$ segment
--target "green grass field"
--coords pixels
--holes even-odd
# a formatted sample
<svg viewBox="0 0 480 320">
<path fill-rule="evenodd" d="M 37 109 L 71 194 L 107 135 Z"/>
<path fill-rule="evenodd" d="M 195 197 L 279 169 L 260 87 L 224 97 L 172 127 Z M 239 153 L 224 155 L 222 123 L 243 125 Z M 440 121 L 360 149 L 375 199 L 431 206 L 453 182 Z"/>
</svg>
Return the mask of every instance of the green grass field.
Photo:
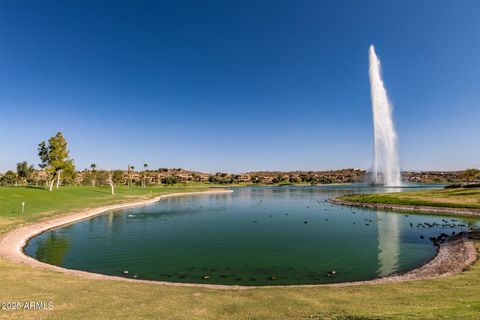
<svg viewBox="0 0 480 320">
<path fill-rule="evenodd" d="M 289 288 L 263 288 L 247 290 L 225 290 L 154 285 L 106 280 L 92 280 L 18 264 L 0 259 L 0 302 L 17 301 L 53 301 L 54 309 L 50 311 L 38 311 L 28 310 L 18 311 L 0 310 L 0 319 L 180 319 L 480 319 L 480 264 L 476 263 L 467 271 L 459 275 L 438 279 L 382 285 L 370 285 L 339 287 Z M 204 187 L 183 187 L 118 188 L 118 194 L 112 198 L 107 188 L 77 187 L 62 188 L 51 193 L 42 189 L 26 188 L 0 188 L 0 222 L 3 226 L 0 233 L 24 223 L 86 207 L 93 207 L 115 202 L 121 202 L 140 197 L 152 197 L 160 193 L 205 190 Z M 27 202 L 26 213 L 20 214 L 22 200 Z"/>
<path fill-rule="evenodd" d="M 441 189 L 425 190 L 413 192 L 404 192 L 377 194 L 363 194 L 342 196 L 340 199 L 349 201 L 371 203 L 376 203 L 402 205 L 430 206 L 462 208 L 480 208 L 480 188 L 459 188 L 457 189 Z"/>
</svg>

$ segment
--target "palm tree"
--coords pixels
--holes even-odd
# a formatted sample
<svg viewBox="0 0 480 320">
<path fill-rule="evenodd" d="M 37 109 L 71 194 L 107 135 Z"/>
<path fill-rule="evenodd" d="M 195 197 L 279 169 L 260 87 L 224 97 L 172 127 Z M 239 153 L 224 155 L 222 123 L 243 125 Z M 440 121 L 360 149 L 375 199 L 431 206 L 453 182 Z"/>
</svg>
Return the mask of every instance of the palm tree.
<svg viewBox="0 0 480 320">
<path fill-rule="evenodd" d="M 93 162 L 90 166 L 92 174 L 92 186 L 95 186 L 96 182 L 96 169 L 97 165 L 94 163 Z"/>
<path fill-rule="evenodd" d="M 143 187 L 146 187 L 146 175 L 147 175 L 146 171 L 148 167 L 148 164 L 146 163 L 144 163 L 143 168 L 144 166 L 143 179 L 142 183 Z"/>
</svg>

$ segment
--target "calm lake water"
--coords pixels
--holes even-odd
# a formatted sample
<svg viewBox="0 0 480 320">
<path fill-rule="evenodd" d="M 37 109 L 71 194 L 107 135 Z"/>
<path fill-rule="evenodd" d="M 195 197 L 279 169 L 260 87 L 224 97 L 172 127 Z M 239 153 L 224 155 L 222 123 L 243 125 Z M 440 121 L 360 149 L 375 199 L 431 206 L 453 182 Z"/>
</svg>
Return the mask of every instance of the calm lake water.
<svg viewBox="0 0 480 320">
<path fill-rule="evenodd" d="M 288 187 L 262 187 L 234 188 L 233 194 L 187 196 L 167 199 L 152 205 L 115 211 L 41 234 L 28 242 L 24 252 L 40 261 L 68 268 L 112 275 L 164 281 L 221 284 L 257 285 L 312 284 L 365 280 L 407 271 L 423 264 L 437 253 L 429 238 L 444 233 L 460 232 L 468 229 L 470 224 L 479 226 L 478 220 L 377 211 L 333 205 L 325 202 L 328 198 L 349 193 L 387 192 L 400 190 L 356 186 Z M 424 223 L 437 223 L 436 227 L 427 227 Z M 327 273 L 334 270 L 337 275 L 328 277 Z"/>
</svg>

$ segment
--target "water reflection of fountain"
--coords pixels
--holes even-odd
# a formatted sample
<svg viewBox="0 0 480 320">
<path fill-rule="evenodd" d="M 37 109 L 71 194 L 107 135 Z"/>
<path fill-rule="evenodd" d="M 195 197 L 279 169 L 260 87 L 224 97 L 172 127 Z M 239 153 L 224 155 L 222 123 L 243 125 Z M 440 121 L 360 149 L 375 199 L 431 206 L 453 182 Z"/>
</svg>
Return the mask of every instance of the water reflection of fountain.
<svg viewBox="0 0 480 320">
<path fill-rule="evenodd" d="M 377 212 L 378 240 L 378 247 L 379 251 L 378 258 L 379 263 L 378 276 L 386 276 L 393 273 L 398 270 L 398 259 L 400 255 L 400 215 L 392 213 L 381 213 Z"/>
</svg>

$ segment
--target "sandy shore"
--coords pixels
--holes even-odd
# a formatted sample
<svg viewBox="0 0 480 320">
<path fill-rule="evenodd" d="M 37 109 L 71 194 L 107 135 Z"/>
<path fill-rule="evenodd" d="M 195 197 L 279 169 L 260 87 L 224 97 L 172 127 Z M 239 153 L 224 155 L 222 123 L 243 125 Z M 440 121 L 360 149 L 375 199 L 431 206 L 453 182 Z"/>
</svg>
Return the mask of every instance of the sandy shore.
<svg viewBox="0 0 480 320">
<path fill-rule="evenodd" d="M 332 198 L 327 201 L 333 204 L 344 205 L 363 208 L 367 208 L 377 210 L 385 210 L 406 211 L 410 212 L 431 213 L 450 214 L 462 216 L 469 216 L 480 217 L 480 209 L 470 208 L 456 208 L 442 207 L 426 206 L 404 205 L 374 203 L 358 202 L 342 200 L 337 198 Z"/>
<path fill-rule="evenodd" d="M 467 232 L 463 234 L 448 238 L 446 242 L 440 245 L 440 247 L 435 258 L 424 265 L 418 268 L 401 275 L 394 275 L 369 281 L 365 281 L 371 284 L 378 284 L 414 280 L 428 279 L 447 276 L 457 274 L 463 272 L 467 267 L 475 262 L 477 258 L 477 251 L 473 240 Z"/>
<path fill-rule="evenodd" d="M 114 210 L 147 205 L 157 202 L 165 198 L 190 195 L 200 196 L 214 194 L 231 193 L 233 190 L 213 190 L 215 191 L 181 193 L 164 195 L 148 200 L 142 200 L 129 203 L 105 206 L 45 220 L 17 228 L 7 233 L 0 238 L 0 256 L 6 260 L 77 276 L 93 279 L 123 281 L 138 283 L 145 283 L 159 285 L 200 287 L 216 289 L 245 289 L 264 288 L 297 287 L 340 286 L 380 284 L 432 278 L 460 273 L 477 259 L 477 253 L 473 240 L 469 238 L 468 234 L 460 235 L 449 239 L 441 245 L 435 258 L 426 264 L 402 275 L 397 275 L 366 281 L 351 282 L 331 284 L 301 285 L 255 286 L 244 286 L 191 283 L 179 283 L 149 280 L 133 279 L 122 277 L 105 275 L 83 271 L 68 269 L 44 263 L 28 256 L 22 251 L 29 239 L 45 231 L 77 222 Z"/>
</svg>

